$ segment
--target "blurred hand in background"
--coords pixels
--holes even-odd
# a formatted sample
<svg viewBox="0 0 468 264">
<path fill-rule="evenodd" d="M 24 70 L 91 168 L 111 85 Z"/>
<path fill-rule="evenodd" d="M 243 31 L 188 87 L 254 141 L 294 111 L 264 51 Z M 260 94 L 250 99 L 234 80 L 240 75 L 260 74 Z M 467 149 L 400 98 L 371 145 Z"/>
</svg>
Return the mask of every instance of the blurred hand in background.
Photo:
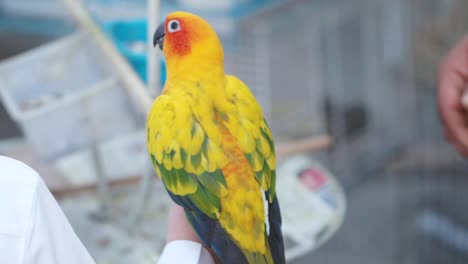
<svg viewBox="0 0 468 264">
<path fill-rule="evenodd" d="M 452 144 L 463 156 L 468 157 L 468 69 L 468 34 L 464 39 L 459 42 L 451 51 L 441 64 L 439 70 L 438 95 L 438 106 L 444 128 L 444 132 L 446 137 Z"/>
</svg>

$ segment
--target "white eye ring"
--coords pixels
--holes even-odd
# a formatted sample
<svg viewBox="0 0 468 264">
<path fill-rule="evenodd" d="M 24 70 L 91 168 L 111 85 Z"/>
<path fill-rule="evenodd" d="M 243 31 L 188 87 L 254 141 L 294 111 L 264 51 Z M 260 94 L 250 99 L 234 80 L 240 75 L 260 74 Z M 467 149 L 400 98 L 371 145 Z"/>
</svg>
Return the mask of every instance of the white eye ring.
<svg viewBox="0 0 468 264">
<path fill-rule="evenodd" d="M 168 32 L 173 33 L 181 30 L 180 22 L 177 20 L 170 20 L 167 25 L 167 28 Z"/>
</svg>

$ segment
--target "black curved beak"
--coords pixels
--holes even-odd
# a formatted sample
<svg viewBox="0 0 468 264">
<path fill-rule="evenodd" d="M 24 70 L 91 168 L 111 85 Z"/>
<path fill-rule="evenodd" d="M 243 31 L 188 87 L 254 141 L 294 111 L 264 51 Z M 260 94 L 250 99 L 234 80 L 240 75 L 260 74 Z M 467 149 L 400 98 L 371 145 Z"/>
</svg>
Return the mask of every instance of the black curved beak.
<svg viewBox="0 0 468 264">
<path fill-rule="evenodd" d="M 154 46 L 158 45 L 162 52 L 163 48 L 163 43 L 165 34 L 164 23 L 163 23 L 159 25 L 153 37 L 153 44 Z"/>
</svg>

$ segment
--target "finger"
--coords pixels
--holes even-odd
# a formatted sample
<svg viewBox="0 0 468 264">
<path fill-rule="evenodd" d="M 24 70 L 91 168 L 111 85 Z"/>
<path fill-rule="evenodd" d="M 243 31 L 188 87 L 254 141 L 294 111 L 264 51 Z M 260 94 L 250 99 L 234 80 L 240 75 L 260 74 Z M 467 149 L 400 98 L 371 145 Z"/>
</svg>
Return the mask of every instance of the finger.
<svg viewBox="0 0 468 264">
<path fill-rule="evenodd" d="M 466 125 L 465 116 L 459 113 L 455 113 L 447 122 L 447 128 L 448 139 L 457 150 L 464 156 L 468 157 L 468 128 Z"/>
<path fill-rule="evenodd" d="M 468 156 L 468 128 L 466 124 L 466 117 L 464 113 L 454 110 L 450 113 L 449 113 L 445 119 L 445 123 L 446 131 L 445 133 L 447 138 L 456 148 L 463 156 Z"/>
<path fill-rule="evenodd" d="M 464 156 L 468 153 L 468 131 L 466 111 L 463 106 L 463 94 L 466 84 L 465 78 L 458 72 L 445 69 L 441 74 L 441 77 L 439 81 L 439 89 L 438 104 L 442 122 L 446 131 L 445 133 L 448 138 Z"/>
<path fill-rule="evenodd" d="M 457 128 L 464 123 L 462 118 L 463 114 L 463 110 L 460 99 L 462 96 L 463 88 L 465 84 L 464 79 L 460 75 L 455 72 L 451 71 L 441 72 L 441 77 L 439 83 L 439 87 L 438 102 L 439 112 L 446 129 L 453 134 L 455 128 Z"/>
</svg>

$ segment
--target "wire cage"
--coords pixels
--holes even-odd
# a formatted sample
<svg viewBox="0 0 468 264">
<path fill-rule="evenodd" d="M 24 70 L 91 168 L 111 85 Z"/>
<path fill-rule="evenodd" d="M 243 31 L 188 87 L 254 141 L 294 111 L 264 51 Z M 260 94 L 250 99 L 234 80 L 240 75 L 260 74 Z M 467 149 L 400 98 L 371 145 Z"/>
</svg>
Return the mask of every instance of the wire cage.
<svg viewBox="0 0 468 264">
<path fill-rule="evenodd" d="M 235 49 L 226 56 L 227 68 L 247 82 L 261 103 L 277 140 L 301 137 L 325 132 L 331 134 L 335 141 L 332 149 L 312 155 L 333 172 L 344 186 L 350 201 L 347 218 L 342 229 L 333 240 L 322 248 L 298 259 L 297 263 L 321 262 L 326 263 L 459 263 L 466 261 L 466 214 L 462 208 L 466 169 L 464 163 L 443 139 L 436 109 L 435 72 L 440 59 L 468 30 L 464 12 L 465 1 L 368 1 L 364 0 L 346 1 L 296 1 L 290 0 L 243 19 L 240 26 L 241 38 L 235 40 L 240 51 Z"/>
<path fill-rule="evenodd" d="M 399 2 L 369 1 L 289 1 L 283 4 L 250 17 L 242 21 L 242 40 L 236 39 L 245 54 L 233 53 L 226 58 L 227 68 L 245 80 L 253 89 L 263 107 L 277 139 L 299 138 L 310 135 L 322 133 L 329 133 L 335 138 L 336 142 L 332 155 L 337 167 L 341 166 L 348 169 L 353 161 L 349 160 L 351 148 L 354 153 L 365 152 L 374 145 L 386 144 L 392 146 L 403 140 L 405 128 L 395 126 L 394 121 L 412 104 L 408 100 L 400 102 L 396 109 L 395 104 L 401 91 L 391 78 L 392 70 L 400 66 L 407 55 L 406 31 L 403 27 L 404 9 Z M 382 133 L 393 135 L 385 142 L 379 140 Z"/>
</svg>

